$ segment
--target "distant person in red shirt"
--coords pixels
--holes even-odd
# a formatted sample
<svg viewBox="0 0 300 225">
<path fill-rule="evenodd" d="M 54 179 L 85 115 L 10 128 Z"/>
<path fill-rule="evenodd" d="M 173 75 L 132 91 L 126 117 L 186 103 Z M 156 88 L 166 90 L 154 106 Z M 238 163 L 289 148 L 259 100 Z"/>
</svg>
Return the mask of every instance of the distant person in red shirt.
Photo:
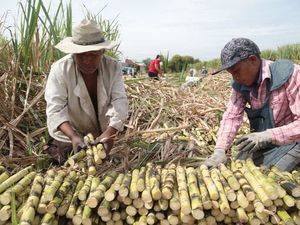
<svg viewBox="0 0 300 225">
<path fill-rule="evenodd" d="M 151 78 L 155 78 L 153 79 L 159 80 L 159 74 L 162 75 L 162 71 L 160 65 L 161 59 L 160 55 L 157 55 L 155 59 L 150 62 L 148 70 L 148 76 Z"/>
</svg>

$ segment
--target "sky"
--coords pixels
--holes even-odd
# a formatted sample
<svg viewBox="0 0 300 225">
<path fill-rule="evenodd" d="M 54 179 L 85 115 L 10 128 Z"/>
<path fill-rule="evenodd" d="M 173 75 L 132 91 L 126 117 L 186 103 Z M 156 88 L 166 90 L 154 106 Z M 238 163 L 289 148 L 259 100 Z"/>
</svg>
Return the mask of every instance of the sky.
<svg viewBox="0 0 300 225">
<path fill-rule="evenodd" d="M 286 44 L 300 43 L 300 0 L 150 0 L 72 0 L 74 24 L 78 23 L 83 17 L 83 4 L 90 10 L 96 13 L 107 4 L 103 12 L 103 17 L 107 19 L 113 19 L 118 16 L 120 27 L 120 48 L 124 58 L 130 58 L 140 61 L 148 57 L 152 58 L 159 53 L 174 55 L 174 54 L 189 55 L 202 60 L 207 60 L 219 57 L 221 50 L 227 42 L 236 37 L 246 37 L 251 39 L 256 42 L 261 49 L 275 49 L 279 46 Z M 9 23 L 17 14 L 17 0 L 1 0 L 0 16 L 9 10 Z M 51 4 L 56 5 L 59 0 L 52 0 Z M 46 3 L 51 0 L 45 0 Z"/>
</svg>

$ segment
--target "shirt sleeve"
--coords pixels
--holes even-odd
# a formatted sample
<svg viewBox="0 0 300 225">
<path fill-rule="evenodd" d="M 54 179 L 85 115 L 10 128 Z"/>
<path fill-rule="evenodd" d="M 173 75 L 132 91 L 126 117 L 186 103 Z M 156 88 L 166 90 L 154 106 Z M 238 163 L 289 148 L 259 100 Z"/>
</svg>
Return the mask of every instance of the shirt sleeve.
<svg viewBox="0 0 300 225">
<path fill-rule="evenodd" d="M 290 144 L 294 142 L 299 142 L 300 140 L 300 67 L 296 65 L 295 66 L 294 73 L 288 82 L 286 86 L 286 92 L 289 104 L 289 108 L 292 113 L 293 121 L 293 122 L 283 126 L 274 128 L 268 130 L 272 132 L 272 138 L 274 142 L 274 144 L 281 145 Z"/>
<path fill-rule="evenodd" d="M 123 77 L 120 70 L 118 68 L 118 73 L 115 77 L 112 86 L 111 97 L 111 101 L 108 110 L 106 114 L 109 118 L 109 126 L 110 126 L 118 130 L 118 131 L 122 131 L 124 127 L 124 124 L 128 116 L 128 102 L 125 90 L 124 84 Z"/>
<path fill-rule="evenodd" d="M 246 103 L 242 95 L 234 90 L 232 90 L 231 98 L 227 106 L 227 108 L 223 116 L 218 132 L 216 144 L 216 148 L 227 150 L 230 148 L 237 132 L 241 125 L 243 121 L 244 110 Z"/>
<path fill-rule="evenodd" d="M 60 74 L 61 75 L 57 68 L 57 65 L 55 65 L 51 68 L 46 85 L 45 92 L 45 98 L 47 105 L 46 104 L 47 125 L 49 133 L 52 137 L 55 132 L 56 132 L 59 125 L 66 121 L 69 121 L 68 109 L 67 104 L 67 89 L 66 85 L 63 80 L 58 78 Z"/>
</svg>

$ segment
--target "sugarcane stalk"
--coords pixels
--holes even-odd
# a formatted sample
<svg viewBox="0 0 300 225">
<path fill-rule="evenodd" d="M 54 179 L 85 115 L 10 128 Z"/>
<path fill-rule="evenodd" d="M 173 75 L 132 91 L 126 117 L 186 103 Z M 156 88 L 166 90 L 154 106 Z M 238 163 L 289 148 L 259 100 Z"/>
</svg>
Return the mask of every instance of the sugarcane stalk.
<svg viewBox="0 0 300 225">
<path fill-rule="evenodd" d="M 68 165 L 72 166 L 76 166 L 74 165 L 85 158 L 83 157 L 86 157 L 86 151 L 84 150 L 82 150 L 80 151 L 68 158 L 68 159 L 64 164 L 64 166 L 68 166 Z"/>
<path fill-rule="evenodd" d="M 81 179 L 80 179 L 77 184 L 76 187 L 74 194 L 72 197 L 69 207 L 66 213 L 66 217 L 69 219 L 72 219 L 74 216 L 76 212 L 76 210 L 80 203 L 79 202 L 78 196 L 80 191 L 84 185 L 85 182 Z"/>
<path fill-rule="evenodd" d="M 156 171 L 152 164 L 147 165 L 151 168 L 150 171 L 150 181 L 151 195 L 153 199 L 153 200 L 157 200 L 161 199 L 162 194 L 160 188 L 160 177 L 159 168 L 156 168 Z"/>
<path fill-rule="evenodd" d="M 11 201 L 11 193 L 15 193 L 15 195 L 19 195 L 32 181 L 34 178 L 36 174 L 36 172 L 31 172 L 28 174 L 23 178 L 15 185 L 11 187 L 3 193 L 0 196 L 0 201 L 2 205 L 6 205 L 10 203 Z"/>
<path fill-rule="evenodd" d="M 93 175 L 89 175 L 87 179 L 86 179 L 84 184 L 80 191 L 79 191 L 78 195 L 78 199 L 82 201 L 85 201 L 87 198 L 90 191 L 91 186 L 93 178 Z"/>
<path fill-rule="evenodd" d="M 142 200 L 145 202 L 152 202 L 151 189 L 150 179 L 150 175 L 152 167 L 151 166 L 147 166 L 146 168 L 145 179 L 145 188 L 142 193 Z M 148 165 L 150 165 L 149 163 Z"/>
<path fill-rule="evenodd" d="M 234 190 L 235 190 L 235 191 L 240 189 L 240 185 L 233 173 L 233 172 L 228 169 L 224 164 L 220 164 L 219 167 L 219 169 L 221 173 L 227 181 L 230 187 Z"/>
<path fill-rule="evenodd" d="M 205 165 L 201 165 L 200 167 L 200 171 L 202 176 L 202 178 L 206 186 L 211 200 L 215 200 L 215 201 L 219 199 L 219 194 L 217 189 L 213 181 L 210 176 L 208 169 Z"/>
<path fill-rule="evenodd" d="M 197 220 L 200 220 L 204 218 L 203 205 L 202 207 L 201 197 L 199 189 L 196 175 L 194 169 L 190 167 L 186 169 L 186 174 L 188 183 L 189 197 L 190 195 L 192 213 L 193 217 Z"/>
<path fill-rule="evenodd" d="M 271 182 L 267 179 L 266 178 L 254 164 L 252 160 L 251 159 L 247 159 L 245 165 L 249 170 L 255 177 L 260 184 L 261 186 L 262 184 L 263 188 L 271 200 L 274 200 L 278 198 L 278 193 L 276 188 L 276 184 L 274 182 L 270 183 Z"/>
<path fill-rule="evenodd" d="M 52 225 L 52 224 L 54 220 L 54 215 L 49 213 L 46 213 L 43 217 L 41 221 L 41 225 Z"/>
<path fill-rule="evenodd" d="M 101 159 L 105 159 L 106 157 L 106 152 L 102 143 L 101 143 L 97 144 L 98 153 L 100 158 Z"/>
<path fill-rule="evenodd" d="M 43 195 L 46 202 L 47 203 L 51 201 L 54 197 L 57 190 L 58 190 L 62 183 L 66 175 L 66 172 L 62 170 L 60 170 L 57 175 L 54 179 L 50 186 L 47 187 L 47 189 L 45 189 Z"/>
<path fill-rule="evenodd" d="M 229 213 L 230 209 L 230 207 L 226 196 L 225 191 L 223 187 L 221 182 L 220 181 L 219 174 L 221 175 L 216 168 L 211 171 L 211 177 L 213 181 L 214 182 L 219 194 L 220 199 L 219 200 L 219 204 L 221 212 L 225 215 Z"/>
<path fill-rule="evenodd" d="M 289 225 L 293 225 L 294 223 L 293 219 L 291 217 L 286 210 L 282 209 L 281 209 L 277 211 L 277 214 L 279 217 L 284 223 L 284 224 Z"/>
<path fill-rule="evenodd" d="M 9 178 L 9 176 L 8 172 L 4 171 L 3 171 L 0 176 L 0 185 L 2 183 Z"/>
<path fill-rule="evenodd" d="M 46 208 L 47 212 L 52 214 L 56 213 L 56 212 L 58 208 L 62 202 L 67 193 L 71 188 L 72 185 L 75 185 L 77 174 L 75 171 L 71 171 L 68 176 L 66 176 L 62 184 L 59 188 L 53 199 L 48 204 Z"/>
<path fill-rule="evenodd" d="M 4 181 L 1 183 L 0 184 L 0 193 L 4 192 L 7 189 L 13 185 L 25 176 L 33 169 L 32 166 L 29 166 L 25 168 L 8 178 Z"/>
<path fill-rule="evenodd" d="M 112 187 L 115 191 L 119 191 L 122 184 L 122 182 L 124 178 L 125 175 L 122 173 L 120 174 L 119 174 L 117 178 L 113 184 Z"/>
<path fill-rule="evenodd" d="M 96 169 L 94 165 L 93 156 L 93 152 L 91 148 L 92 147 L 88 147 L 86 151 L 86 153 L 88 172 L 89 175 L 95 175 L 96 173 Z"/>
<path fill-rule="evenodd" d="M 143 192 L 145 188 L 145 179 L 146 169 L 145 167 L 141 167 L 139 171 L 139 174 L 137 184 L 137 188 L 138 192 Z"/>
<path fill-rule="evenodd" d="M 114 182 L 116 177 L 117 177 L 117 173 L 113 171 L 114 172 L 112 172 L 106 176 L 105 177 L 100 183 L 100 184 L 96 186 L 96 188 L 91 190 L 91 192 L 87 201 L 87 205 L 91 208 L 96 208 L 103 197 L 105 197 L 105 192 L 111 187 Z M 114 198 L 115 194 L 113 190 L 110 190 L 113 191 L 112 201 Z M 107 197 L 111 198 L 111 196 L 106 196 Z M 109 195 L 109 194 L 110 193 L 106 194 Z"/>
<path fill-rule="evenodd" d="M 110 202 L 105 199 L 103 199 L 98 208 L 98 215 L 101 217 L 108 215 L 110 212 Z"/>
<path fill-rule="evenodd" d="M 132 199 L 137 199 L 139 197 L 139 193 L 137 188 L 137 184 L 139 177 L 139 169 L 134 169 L 132 172 L 131 185 L 130 183 L 129 193 L 129 197 Z"/>
<path fill-rule="evenodd" d="M 191 206 L 188 192 L 186 176 L 185 175 L 185 171 L 183 167 L 179 166 L 176 169 L 177 180 L 179 197 L 180 202 L 181 206 L 181 212 L 185 215 L 187 215 L 191 213 Z"/>
<path fill-rule="evenodd" d="M 162 198 L 166 199 L 168 200 L 172 198 L 173 189 L 175 185 L 176 177 L 175 179 L 176 173 L 176 166 L 173 164 L 169 166 L 167 170 L 166 168 L 166 176 L 163 182 L 162 187 Z"/>
<path fill-rule="evenodd" d="M 30 194 L 25 204 L 25 210 L 22 210 L 23 213 L 22 214 L 20 218 L 20 225 L 25 225 L 33 223 L 36 216 L 36 209 L 37 209 L 40 198 L 43 188 L 44 180 L 41 174 L 37 174 L 34 179 L 31 189 Z"/>
<path fill-rule="evenodd" d="M 212 208 L 212 203 L 210 199 L 208 191 L 202 177 L 202 174 L 200 170 L 197 170 L 198 184 L 200 190 L 202 205 L 203 203 L 203 208 L 206 210 L 208 210 Z"/>
<path fill-rule="evenodd" d="M 250 185 L 256 193 L 258 197 L 264 205 L 264 206 L 268 207 L 268 206 L 272 205 L 272 201 L 267 194 L 266 194 L 264 189 L 263 188 L 256 179 L 253 175 L 246 167 L 243 166 L 239 168 L 243 174 L 245 178 L 246 178 Z"/>
</svg>

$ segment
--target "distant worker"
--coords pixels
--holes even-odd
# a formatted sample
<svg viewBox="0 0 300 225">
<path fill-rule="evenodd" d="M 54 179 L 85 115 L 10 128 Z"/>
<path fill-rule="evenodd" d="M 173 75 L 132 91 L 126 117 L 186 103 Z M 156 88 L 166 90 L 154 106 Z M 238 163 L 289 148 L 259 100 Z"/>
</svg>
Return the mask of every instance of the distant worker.
<svg viewBox="0 0 300 225">
<path fill-rule="evenodd" d="M 192 77 L 196 77 L 197 76 L 197 72 L 196 69 L 192 68 L 189 70 L 189 76 Z"/>
<path fill-rule="evenodd" d="M 203 66 L 201 70 L 201 75 L 207 75 L 208 72 L 205 66 Z"/>
<path fill-rule="evenodd" d="M 155 78 L 153 79 L 159 80 L 159 75 L 162 75 L 163 73 L 163 71 L 162 71 L 160 63 L 161 63 L 161 59 L 160 55 L 157 55 L 155 59 L 150 62 L 148 70 L 148 76 L 151 78 Z"/>
<path fill-rule="evenodd" d="M 291 171 L 300 163 L 300 66 L 295 64 L 288 60 L 269 61 L 261 58 L 258 46 L 251 40 L 244 38 L 235 38 L 226 44 L 221 53 L 221 59 L 222 65 L 221 69 L 213 74 L 226 70 L 231 74 L 234 80 L 232 87 L 232 94 L 225 113 L 224 113 L 218 133 L 215 150 L 212 156 L 205 161 L 205 164 L 210 167 L 214 167 L 221 163 L 225 163 L 227 159 L 226 152 L 228 152 L 237 132 L 243 121 L 244 112 L 246 112 L 250 122 L 250 129 L 251 133 L 243 136 L 236 141 L 238 152 L 237 159 L 243 159 L 252 158 L 256 165 L 263 165 L 268 167 L 274 165 L 282 170 Z"/>
</svg>

